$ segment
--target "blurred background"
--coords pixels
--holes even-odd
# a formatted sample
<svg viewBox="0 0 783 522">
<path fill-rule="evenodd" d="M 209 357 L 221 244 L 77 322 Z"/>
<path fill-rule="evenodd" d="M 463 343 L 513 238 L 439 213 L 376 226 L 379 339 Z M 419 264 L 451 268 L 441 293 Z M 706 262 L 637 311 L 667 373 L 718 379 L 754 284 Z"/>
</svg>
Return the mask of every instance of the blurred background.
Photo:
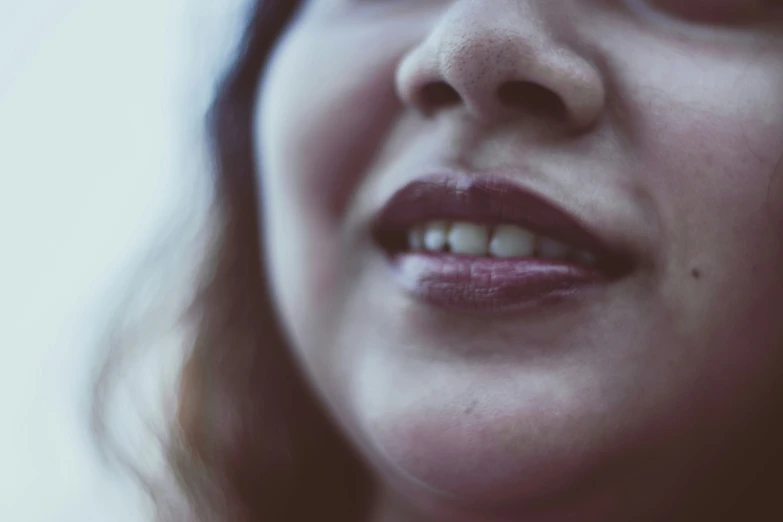
<svg viewBox="0 0 783 522">
<path fill-rule="evenodd" d="M 208 202 L 207 166 L 200 121 L 221 71 L 227 66 L 248 7 L 248 0 L 0 0 L 0 357 L 0 520 L 11 522 L 114 522 L 150 520 L 140 490 L 131 480 L 100 460 L 90 429 L 92 379 L 105 351 L 105 330 L 128 289 L 157 258 L 149 249 L 173 244 Z M 135 406 L 157 404 L 160 375 L 147 372 L 128 388 L 125 406 L 114 409 L 117 432 L 131 452 L 153 466 L 159 458 L 155 442 L 138 424 Z M 148 362 L 161 374 L 174 374 L 176 358 L 163 356 L 165 342 L 155 347 Z M 150 287 L 165 293 L 162 285 Z"/>
</svg>

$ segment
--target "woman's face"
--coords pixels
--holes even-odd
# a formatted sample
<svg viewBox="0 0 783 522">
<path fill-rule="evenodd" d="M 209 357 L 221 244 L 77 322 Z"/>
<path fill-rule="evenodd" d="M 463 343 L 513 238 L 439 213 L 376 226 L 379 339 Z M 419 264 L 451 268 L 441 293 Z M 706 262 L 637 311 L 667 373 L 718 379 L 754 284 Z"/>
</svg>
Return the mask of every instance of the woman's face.
<svg viewBox="0 0 783 522">
<path fill-rule="evenodd" d="M 283 322 L 297 356 L 331 411 L 386 485 L 433 517 L 501 518 L 512 514 L 519 520 L 657 520 L 717 476 L 727 478 L 726 491 L 738 491 L 740 477 L 751 477 L 757 462 L 742 449 L 774 434 L 755 428 L 777 408 L 777 379 L 783 377 L 783 179 L 774 172 L 783 150 L 783 5 L 757 0 L 309 0 L 281 42 L 262 82 L 256 129 L 269 273 Z"/>
</svg>

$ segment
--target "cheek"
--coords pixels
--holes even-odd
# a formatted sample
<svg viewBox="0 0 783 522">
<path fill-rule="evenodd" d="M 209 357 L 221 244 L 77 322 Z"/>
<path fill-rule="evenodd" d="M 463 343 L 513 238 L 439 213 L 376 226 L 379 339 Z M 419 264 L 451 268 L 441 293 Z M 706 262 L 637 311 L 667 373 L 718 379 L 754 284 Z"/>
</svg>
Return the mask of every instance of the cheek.
<svg viewBox="0 0 783 522">
<path fill-rule="evenodd" d="M 261 102 L 262 122 L 260 126 L 265 169 L 270 171 L 267 178 L 293 197 L 298 198 L 301 206 L 319 214 L 314 217 L 335 223 L 343 215 L 350 196 L 354 193 L 399 109 L 393 83 L 395 63 L 393 50 L 380 48 L 373 52 L 360 51 L 363 42 L 354 39 L 338 38 L 325 31 L 303 30 L 279 50 L 268 73 Z M 323 41 L 329 41 L 328 50 L 324 51 Z"/>
<path fill-rule="evenodd" d="M 779 253 L 772 243 L 783 224 L 780 211 L 783 206 L 783 194 L 776 194 L 771 191 L 775 177 L 781 175 L 778 166 L 783 148 L 783 82 L 779 82 L 780 90 L 773 94 L 751 83 L 746 91 L 728 90 L 714 92 L 713 107 L 692 108 L 668 104 L 651 104 L 656 116 L 649 123 L 642 164 L 648 165 L 649 186 L 657 193 L 661 218 L 667 224 L 665 244 L 670 245 L 670 250 L 662 252 L 671 267 L 689 262 L 694 264 L 721 261 L 729 265 L 746 262 L 754 258 L 763 263 Z"/>
<path fill-rule="evenodd" d="M 637 97 L 635 140 L 638 175 L 652 193 L 662 225 L 660 299 L 673 308 L 674 327 L 696 337 L 712 336 L 716 346 L 745 346 L 755 342 L 761 347 L 780 334 L 775 317 L 783 313 L 781 294 L 783 289 L 783 186 L 779 179 L 783 172 L 778 167 L 783 149 L 783 56 L 769 57 L 760 52 L 734 58 L 701 56 L 699 64 L 664 52 L 657 61 L 646 62 L 646 70 L 637 69 L 627 75 L 639 81 L 631 90 Z M 738 354 L 726 354 L 735 364 Z"/>
<path fill-rule="evenodd" d="M 707 22 L 719 23 L 726 22 L 735 22 L 739 20 L 752 20 L 764 13 L 765 0 L 650 0 L 650 4 L 654 7 L 672 15 L 697 21 L 702 23 Z"/>
<path fill-rule="evenodd" d="M 338 324 L 345 293 L 350 291 L 350 270 L 343 226 L 347 206 L 382 143 L 399 110 L 393 85 L 394 61 L 389 50 L 358 54 L 356 44 L 314 31 L 303 31 L 284 42 L 273 59 L 262 87 L 256 121 L 257 149 L 262 180 L 267 263 L 270 279 L 288 331 L 292 333 L 298 346 L 324 345 L 331 328 Z M 327 53 L 323 52 L 322 40 L 330 41 Z"/>
</svg>

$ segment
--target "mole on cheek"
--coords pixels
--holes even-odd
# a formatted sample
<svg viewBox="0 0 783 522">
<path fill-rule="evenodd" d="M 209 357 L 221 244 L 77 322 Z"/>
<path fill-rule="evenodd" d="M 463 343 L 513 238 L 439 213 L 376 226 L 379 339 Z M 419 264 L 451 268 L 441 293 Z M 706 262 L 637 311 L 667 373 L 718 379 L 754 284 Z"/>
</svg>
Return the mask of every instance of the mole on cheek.
<svg viewBox="0 0 783 522">
<path fill-rule="evenodd" d="M 699 268 L 697 267 L 696 267 L 691 270 L 691 275 L 694 279 L 698 280 L 701 276 L 701 272 Z"/>
</svg>

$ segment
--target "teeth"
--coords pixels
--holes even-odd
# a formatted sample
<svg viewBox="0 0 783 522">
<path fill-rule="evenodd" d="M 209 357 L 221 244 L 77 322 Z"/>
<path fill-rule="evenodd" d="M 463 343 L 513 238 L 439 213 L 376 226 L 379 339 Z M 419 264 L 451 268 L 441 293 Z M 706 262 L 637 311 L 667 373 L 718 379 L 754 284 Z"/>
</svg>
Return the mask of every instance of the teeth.
<svg viewBox="0 0 783 522">
<path fill-rule="evenodd" d="M 569 246 L 549 238 L 540 238 L 537 247 L 537 255 L 540 257 L 550 259 L 564 260 L 568 258 L 572 250 Z"/>
<path fill-rule="evenodd" d="M 443 250 L 447 244 L 448 234 L 448 223 L 441 221 L 428 223 L 424 228 L 423 239 L 424 249 L 432 251 L 439 251 Z"/>
<path fill-rule="evenodd" d="M 434 221 L 413 227 L 408 234 L 408 246 L 411 251 L 423 250 L 439 252 L 447 250 L 459 255 L 478 256 L 490 255 L 498 258 L 529 257 L 535 256 L 540 258 L 572 261 L 587 267 L 594 267 L 598 264 L 595 255 L 588 251 L 576 248 L 547 237 L 540 237 L 527 230 L 514 225 L 498 225 L 493 230 L 486 226 L 467 222 Z"/>
<path fill-rule="evenodd" d="M 410 250 L 422 250 L 424 247 L 424 238 L 425 232 L 424 228 L 420 226 L 416 226 L 409 232 L 408 239 L 408 245 Z"/>
<path fill-rule="evenodd" d="M 489 251 L 493 256 L 500 257 L 528 257 L 533 255 L 535 246 L 535 236 L 530 232 L 516 226 L 510 225 L 501 225 L 496 228 L 489 246 Z"/>
<path fill-rule="evenodd" d="M 489 233 L 487 227 L 470 223 L 459 222 L 453 224 L 449 232 L 448 241 L 451 252 L 458 254 L 469 255 L 484 256 L 488 253 Z"/>
</svg>

